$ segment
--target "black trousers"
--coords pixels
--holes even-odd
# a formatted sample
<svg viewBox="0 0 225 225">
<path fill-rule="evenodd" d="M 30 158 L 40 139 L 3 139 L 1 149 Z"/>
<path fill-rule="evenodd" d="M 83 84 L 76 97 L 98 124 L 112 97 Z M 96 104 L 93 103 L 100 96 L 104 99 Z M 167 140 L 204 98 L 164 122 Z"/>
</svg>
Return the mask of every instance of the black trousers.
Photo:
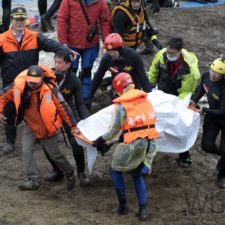
<svg viewBox="0 0 225 225">
<path fill-rule="evenodd" d="M 216 154 L 221 156 L 220 160 L 221 166 L 219 171 L 219 175 L 225 177 L 225 118 L 224 121 L 220 120 L 217 119 L 219 118 L 213 118 L 210 116 L 206 115 L 204 119 L 203 130 L 202 140 L 201 145 L 203 150 L 208 153 Z M 216 144 L 216 140 L 219 134 L 221 134 L 219 147 Z"/>
<path fill-rule="evenodd" d="M 50 19 L 58 9 L 59 8 L 62 1 L 63 0 L 54 0 L 54 1 L 51 6 L 50 6 L 48 10 L 47 9 L 47 0 L 38 0 L 38 6 L 40 15 L 42 15 L 46 13 L 47 17 Z"/>
<path fill-rule="evenodd" d="M 10 23 L 11 6 L 11 4 L 12 1 L 10 0 L 2 0 L 2 8 L 3 12 L 2 19 L 2 25 L 3 23 L 2 27 L 1 32 L 3 32 L 7 30 L 8 30 Z"/>
</svg>

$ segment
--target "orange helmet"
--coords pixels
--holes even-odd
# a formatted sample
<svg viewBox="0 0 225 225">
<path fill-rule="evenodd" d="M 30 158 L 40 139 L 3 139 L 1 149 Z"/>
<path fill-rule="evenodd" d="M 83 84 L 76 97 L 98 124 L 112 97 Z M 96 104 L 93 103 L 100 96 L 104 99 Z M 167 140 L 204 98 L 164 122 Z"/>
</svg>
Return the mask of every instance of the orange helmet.
<svg viewBox="0 0 225 225">
<path fill-rule="evenodd" d="M 117 92 L 117 93 L 122 94 L 124 89 L 130 84 L 134 84 L 132 77 L 131 78 L 130 74 L 123 72 L 122 72 L 118 74 L 114 77 L 112 84 L 113 89 Z"/>
<path fill-rule="evenodd" d="M 108 35 L 105 39 L 104 44 L 104 48 L 108 50 L 111 50 L 116 48 L 124 46 L 123 45 L 123 40 L 121 36 L 119 34 L 115 33 L 112 33 Z"/>
</svg>

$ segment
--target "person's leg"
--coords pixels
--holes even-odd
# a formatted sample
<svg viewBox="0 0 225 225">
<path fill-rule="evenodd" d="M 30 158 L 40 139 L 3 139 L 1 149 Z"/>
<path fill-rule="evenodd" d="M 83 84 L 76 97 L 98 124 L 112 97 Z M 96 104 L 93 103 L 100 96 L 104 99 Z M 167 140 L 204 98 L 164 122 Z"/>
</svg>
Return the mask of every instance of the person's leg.
<svg viewBox="0 0 225 225">
<path fill-rule="evenodd" d="M 223 126 L 221 130 L 221 139 L 220 143 L 221 157 L 219 161 L 220 162 L 219 171 L 218 177 L 217 184 L 219 187 L 224 189 L 225 187 L 225 126 Z"/>
<path fill-rule="evenodd" d="M 67 159 L 61 152 L 59 147 L 57 135 L 54 136 L 46 139 L 41 140 L 41 143 L 44 147 L 49 156 L 56 164 L 58 168 L 62 171 L 66 178 L 67 184 L 67 190 L 71 190 L 75 185 L 74 169 Z"/>
<path fill-rule="evenodd" d="M 1 29 L 0 33 L 4 32 L 9 29 L 10 23 L 11 6 L 11 0 L 2 0 L 2 8 L 3 12 L 2 19 L 2 24 L 0 29 Z"/>
<path fill-rule="evenodd" d="M 46 13 L 47 9 L 47 0 L 38 0 L 38 7 L 40 16 Z"/>
<path fill-rule="evenodd" d="M 15 123 L 16 117 L 16 110 L 15 105 L 13 101 L 10 101 L 10 102 L 6 104 L 5 108 L 3 113 L 4 115 L 7 119 L 7 124 L 5 127 L 6 140 L 6 144 L 7 145 L 3 146 L 3 151 L 5 154 L 9 154 L 13 152 L 15 148 L 16 134 L 16 129 L 17 131 L 16 125 L 16 121 Z"/>
<path fill-rule="evenodd" d="M 212 118 L 210 118 L 207 116 L 205 116 L 204 121 L 203 127 L 203 131 L 201 143 L 201 146 L 204 151 L 208 153 L 214 154 L 221 155 L 221 151 L 219 148 L 216 144 L 216 139 L 221 129 L 221 127 L 217 124 L 214 122 L 213 122 Z"/>
<path fill-rule="evenodd" d="M 60 6 L 62 0 L 54 0 L 54 1 L 50 7 L 45 14 L 41 16 L 41 20 L 44 24 L 46 28 L 52 31 L 54 31 L 54 27 L 51 22 L 51 18 L 58 9 Z"/>
<path fill-rule="evenodd" d="M 44 147 L 45 146 L 42 146 L 44 153 L 47 159 L 50 163 L 51 164 L 53 169 L 52 170 L 52 171 L 48 173 L 45 177 L 45 180 L 51 182 L 55 182 L 63 179 L 64 177 L 63 173 L 60 170 L 56 164 L 54 160 L 51 159 Z"/>
<path fill-rule="evenodd" d="M 78 53 L 80 54 L 75 58 L 77 59 L 73 60 L 72 65 L 72 71 L 76 74 L 79 67 L 79 61 L 82 54 L 83 50 L 76 48 L 70 48 L 73 50 L 77 52 Z"/>
<path fill-rule="evenodd" d="M 132 171 L 132 176 L 134 184 L 137 197 L 139 205 L 139 210 L 138 215 L 141 221 L 142 220 L 146 220 L 147 218 L 147 210 L 146 206 L 147 196 L 147 191 L 146 184 L 143 177 L 141 173 L 143 168 L 144 164 L 142 164 L 136 169 Z"/>
<path fill-rule="evenodd" d="M 18 185 L 19 189 L 22 190 L 35 190 L 39 188 L 39 185 L 37 181 L 39 176 L 37 167 L 36 162 L 33 155 L 34 151 L 34 147 L 36 139 L 31 129 L 24 125 L 22 135 L 22 158 L 23 166 L 27 180 L 26 178 L 26 181 Z"/>
<path fill-rule="evenodd" d="M 81 79 L 83 87 L 83 97 L 85 101 L 88 97 L 90 89 L 91 83 L 92 69 L 94 62 L 98 56 L 99 50 L 99 46 L 91 48 L 85 49 L 84 49 L 81 57 L 82 59 L 81 65 L 82 69 L 82 75 Z"/>
<path fill-rule="evenodd" d="M 46 13 L 47 9 L 47 0 L 38 0 L 38 5 L 39 13 L 41 17 Z M 44 23 L 42 19 L 41 22 L 41 31 L 46 32 L 47 32 L 47 28 Z"/>
<path fill-rule="evenodd" d="M 128 213 L 129 209 L 127 205 L 127 203 L 125 191 L 125 186 L 123 178 L 122 172 L 118 171 L 116 171 L 111 168 L 110 171 L 110 173 L 112 181 L 113 187 L 115 188 L 117 195 L 119 203 L 119 207 L 114 210 L 116 213 L 120 214 L 124 214 Z"/>
</svg>

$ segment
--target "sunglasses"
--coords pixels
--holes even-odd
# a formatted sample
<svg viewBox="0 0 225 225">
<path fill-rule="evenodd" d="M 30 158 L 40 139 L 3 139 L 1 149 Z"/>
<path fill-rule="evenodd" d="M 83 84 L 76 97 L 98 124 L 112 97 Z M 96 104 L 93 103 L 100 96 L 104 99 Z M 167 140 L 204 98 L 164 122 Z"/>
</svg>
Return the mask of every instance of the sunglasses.
<svg viewBox="0 0 225 225">
<path fill-rule="evenodd" d="M 23 22 L 27 19 L 25 18 L 15 18 L 13 19 L 17 22 Z"/>
</svg>

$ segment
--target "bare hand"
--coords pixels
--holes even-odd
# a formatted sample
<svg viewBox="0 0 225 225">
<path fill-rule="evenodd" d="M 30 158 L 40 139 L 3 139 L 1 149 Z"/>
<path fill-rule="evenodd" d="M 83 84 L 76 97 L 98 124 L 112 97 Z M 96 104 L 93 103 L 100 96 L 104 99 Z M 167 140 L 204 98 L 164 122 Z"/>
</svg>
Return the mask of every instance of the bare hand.
<svg viewBox="0 0 225 225">
<path fill-rule="evenodd" d="M 77 127 L 75 127 L 71 129 L 71 133 L 74 134 L 79 134 L 80 132 L 79 128 Z"/>
</svg>

